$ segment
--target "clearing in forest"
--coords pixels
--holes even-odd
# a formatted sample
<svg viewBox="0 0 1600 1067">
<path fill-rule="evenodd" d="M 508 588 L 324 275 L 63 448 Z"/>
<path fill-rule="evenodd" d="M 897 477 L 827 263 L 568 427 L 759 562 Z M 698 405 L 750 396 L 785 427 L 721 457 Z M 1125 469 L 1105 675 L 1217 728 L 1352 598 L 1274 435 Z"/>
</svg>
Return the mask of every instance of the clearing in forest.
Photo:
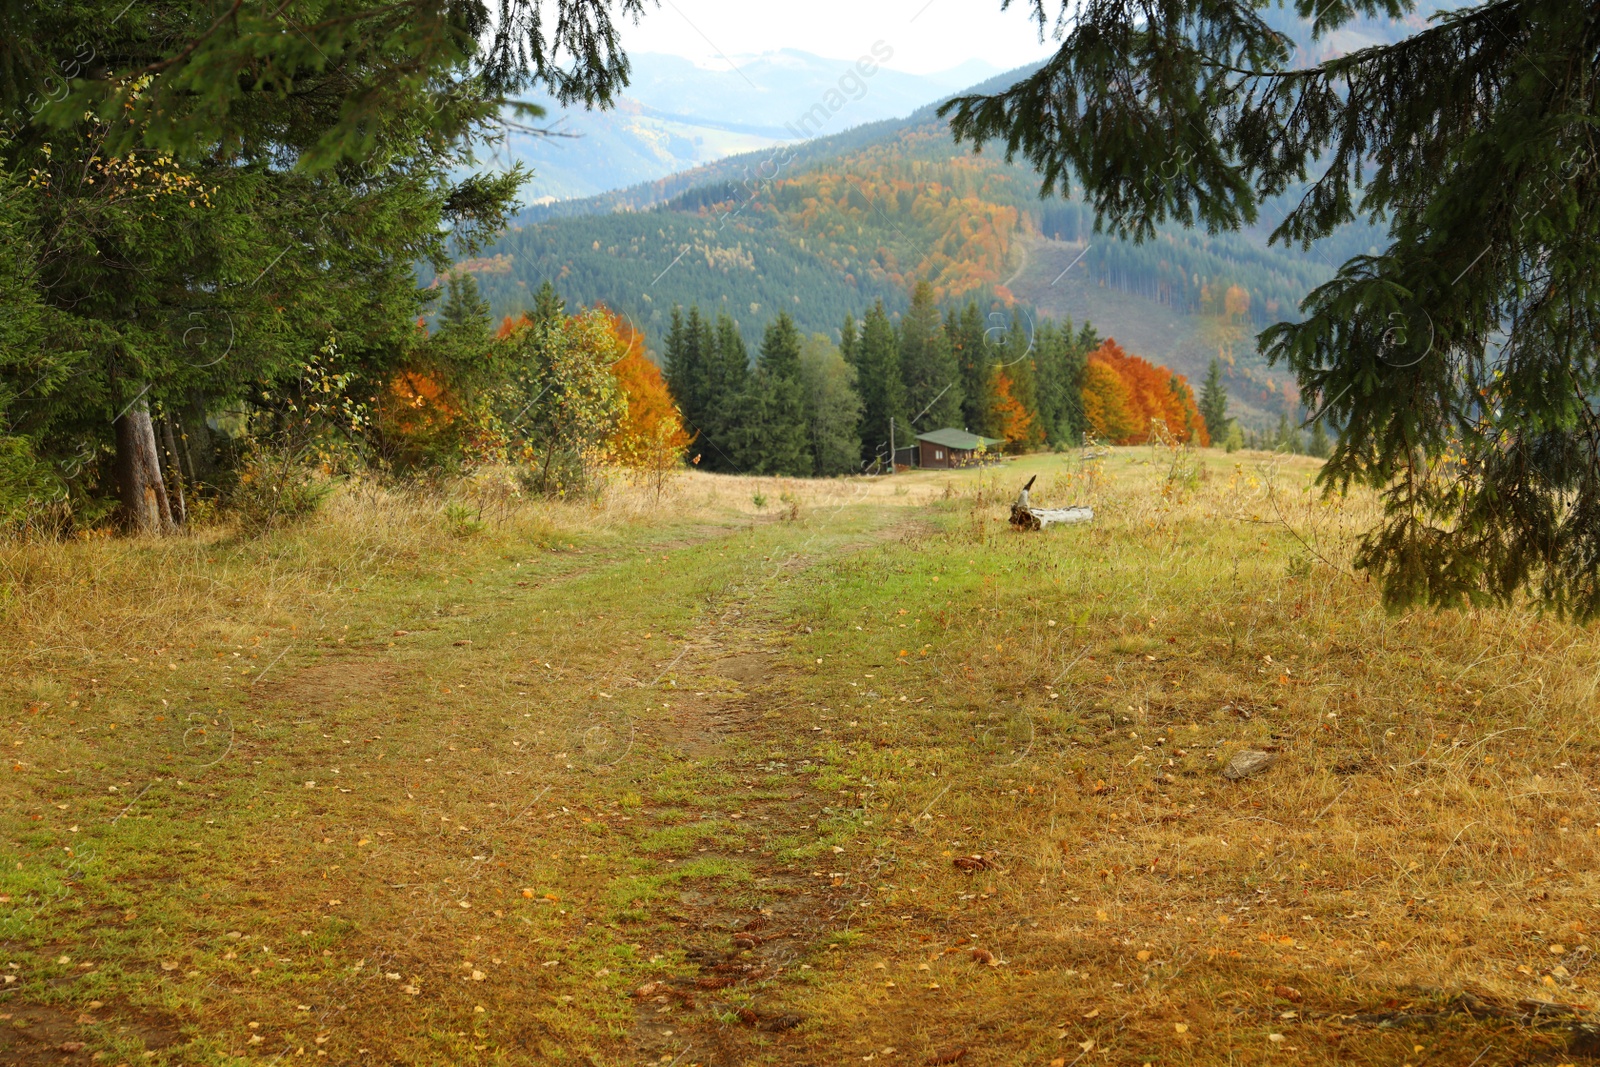
<svg viewBox="0 0 1600 1067">
<path fill-rule="evenodd" d="M 815 482 L 684 474 L 662 494 L 617 488 L 597 503 L 518 504 L 485 477 L 439 497 L 348 486 L 309 524 L 251 540 L 228 535 L 0 546 L 0 696 L 7 762 L 0 776 L 0 1064 L 974 1064 L 1515 1064 L 1568 1062 L 1600 1050 L 1591 1021 L 1600 814 L 1595 799 L 1596 632 L 1515 610 L 1385 615 L 1374 587 L 1347 572 L 1354 534 L 1375 517 L 1368 501 L 1324 502 L 1304 459 L 1118 448 L 1106 455 L 1033 457 L 985 470 Z M 1093 523 L 1019 534 L 1003 523 L 1016 488 L 1036 473 L 1035 503 L 1093 505 Z M 1242 751 L 1266 753 L 1266 769 L 1233 781 L 1220 772 Z"/>
</svg>

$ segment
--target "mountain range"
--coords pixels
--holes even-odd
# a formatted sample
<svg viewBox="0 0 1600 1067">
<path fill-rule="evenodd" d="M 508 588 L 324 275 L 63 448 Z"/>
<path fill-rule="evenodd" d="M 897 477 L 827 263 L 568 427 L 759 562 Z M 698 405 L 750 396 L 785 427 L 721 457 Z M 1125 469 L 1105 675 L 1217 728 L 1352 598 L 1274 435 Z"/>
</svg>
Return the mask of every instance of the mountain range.
<svg viewBox="0 0 1600 1067">
<path fill-rule="evenodd" d="M 610 112 L 563 107 L 546 95 L 529 98 L 548 113 L 537 124 L 555 136 L 515 132 L 488 162 L 502 166 L 521 160 L 534 175 L 524 192 L 533 204 L 584 197 L 659 178 L 738 153 L 763 149 L 798 136 L 791 127 L 830 93 L 838 92 L 847 102 L 819 133 L 833 133 L 847 126 L 905 115 L 930 102 L 999 73 L 998 69 L 977 60 L 933 74 L 912 74 L 882 66 L 884 52 L 892 59 L 893 48 L 879 41 L 872 74 L 863 77 L 856 65 L 861 59 L 830 59 L 791 49 L 732 59 L 733 68 L 711 69 L 673 55 L 634 53 L 629 88 Z"/>
<path fill-rule="evenodd" d="M 865 93 L 816 96 L 826 120 L 821 136 L 780 139 L 759 103 L 728 93 L 715 121 L 725 137 L 769 138 L 757 148 L 664 173 L 639 163 L 645 179 L 590 195 L 531 204 L 491 249 L 460 267 L 474 274 L 497 315 L 518 313 L 547 280 L 571 303 L 604 303 L 626 317 L 658 348 L 675 304 L 728 313 L 752 345 L 769 319 L 785 309 L 805 331 L 837 337 L 845 313 L 859 316 L 878 299 L 893 313 L 904 311 L 912 285 L 927 280 L 946 307 L 976 301 L 999 329 L 1030 326 L 1043 318 L 1093 324 L 1100 335 L 1197 383 L 1214 357 L 1222 360 L 1234 414 L 1248 428 L 1263 428 L 1300 410 L 1293 380 L 1257 354 L 1252 336 L 1268 323 L 1294 317 L 1299 301 L 1350 257 L 1385 245 L 1382 231 L 1364 223 L 1347 226 L 1308 250 L 1269 245 L 1268 234 L 1301 194 L 1295 188 L 1263 206 L 1260 226 L 1221 235 L 1166 225 L 1142 245 L 1096 233 L 1093 210 L 1076 197 L 1040 199 L 1037 175 L 991 148 L 978 154 L 955 144 L 933 101 L 900 118 L 863 119 L 916 87 L 882 67 L 864 81 Z M 717 98 L 696 95 L 707 73 L 686 63 L 648 61 L 641 96 L 663 92 L 681 109 L 712 108 Z M 1319 44 L 1320 52 L 1403 37 L 1416 29 L 1414 16 L 1404 23 L 1360 22 L 1342 31 L 1343 41 Z M 783 53 L 795 62 L 795 90 L 783 107 L 839 80 L 819 82 L 815 57 Z M 1024 69 L 998 74 L 962 91 L 994 93 L 1030 72 Z M 611 122 L 676 121 L 640 102 L 638 116 L 606 115 Z"/>
</svg>

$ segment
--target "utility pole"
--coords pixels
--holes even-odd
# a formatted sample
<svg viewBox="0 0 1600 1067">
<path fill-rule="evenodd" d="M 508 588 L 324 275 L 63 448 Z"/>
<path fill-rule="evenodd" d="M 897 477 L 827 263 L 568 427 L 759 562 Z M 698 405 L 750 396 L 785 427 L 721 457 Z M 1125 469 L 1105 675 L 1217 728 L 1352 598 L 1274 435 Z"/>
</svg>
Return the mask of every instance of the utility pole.
<svg viewBox="0 0 1600 1067">
<path fill-rule="evenodd" d="M 895 417 L 891 415 L 890 434 L 890 460 L 889 473 L 892 475 L 895 471 Z"/>
</svg>

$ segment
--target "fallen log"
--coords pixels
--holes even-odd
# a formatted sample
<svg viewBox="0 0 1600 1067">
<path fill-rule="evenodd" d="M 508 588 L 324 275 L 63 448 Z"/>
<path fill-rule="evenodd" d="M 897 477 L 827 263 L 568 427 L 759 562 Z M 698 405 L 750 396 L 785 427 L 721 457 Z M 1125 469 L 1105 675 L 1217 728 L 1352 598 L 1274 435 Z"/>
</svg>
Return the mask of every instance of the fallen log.
<svg viewBox="0 0 1600 1067">
<path fill-rule="evenodd" d="M 1093 509 L 1086 507 L 1049 508 L 1032 507 L 1029 494 L 1038 475 L 1034 475 L 1023 488 L 1011 508 L 1010 523 L 1020 529 L 1039 530 L 1054 524 L 1071 524 L 1092 521 Z"/>
</svg>

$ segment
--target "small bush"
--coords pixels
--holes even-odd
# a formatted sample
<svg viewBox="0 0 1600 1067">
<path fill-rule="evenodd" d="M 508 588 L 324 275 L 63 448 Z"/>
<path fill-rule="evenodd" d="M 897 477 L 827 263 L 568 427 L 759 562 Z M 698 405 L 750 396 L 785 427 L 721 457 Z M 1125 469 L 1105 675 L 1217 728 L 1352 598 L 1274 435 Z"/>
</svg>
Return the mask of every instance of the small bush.
<svg viewBox="0 0 1600 1067">
<path fill-rule="evenodd" d="M 65 499 L 65 490 L 60 480 L 49 467 L 35 457 L 31 444 L 26 438 L 0 435 L 0 529 L 12 529 L 29 525 L 47 512 L 53 512 Z"/>
<path fill-rule="evenodd" d="M 246 533 L 255 534 L 298 522 L 316 513 L 332 491 L 334 482 L 318 476 L 293 453 L 265 450 L 254 453 L 239 472 L 237 481 L 229 494 L 228 507 Z"/>
<path fill-rule="evenodd" d="M 482 532 L 486 527 L 482 519 L 482 510 L 463 503 L 451 503 L 444 508 L 444 516 L 451 535 L 460 538 L 469 537 Z"/>
</svg>

